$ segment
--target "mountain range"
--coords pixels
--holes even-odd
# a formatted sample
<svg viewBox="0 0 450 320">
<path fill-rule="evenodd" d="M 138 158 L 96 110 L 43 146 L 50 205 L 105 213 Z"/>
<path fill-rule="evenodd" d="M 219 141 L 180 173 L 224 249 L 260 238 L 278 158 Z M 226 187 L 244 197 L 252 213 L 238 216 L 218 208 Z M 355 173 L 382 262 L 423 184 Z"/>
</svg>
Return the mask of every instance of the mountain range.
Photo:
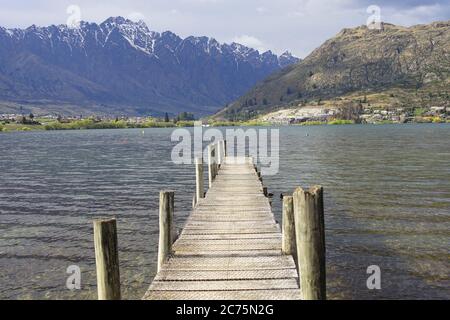
<svg viewBox="0 0 450 320">
<path fill-rule="evenodd" d="M 191 36 L 184 39 L 169 31 L 161 33 L 151 31 L 144 22 L 134 22 L 121 17 L 112 17 L 100 24 L 81 22 L 79 28 L 70 28 L 65 25 L 42 27 L 32 26 L 26 29 L 12 29 L 0 28 L 0 112 L 13 112 L 19 109 L 43 113 L 47 112 L 71 114 L 85 113 L 143 115 L 177 114 L 182 111 L 193 112 L 197 117 L 213 112 L 238 98 L 258 82 L 271 74 L 300 61 L 288 52 L 278 56 L 270 51 L 262 53 L 238 43 L 222 44 L 212 38 Z"/>
<path fill-rule="evenodd" d="M 366 26 L 345 29 L 316 49 L 302 61 L 273 74 L 258 84 L 239 99 L 215 115 L 216 118 L 237 119 L 249 119 L 274 111 L 313 105 L 342 106 L 365 102 L 369 99 L 368 107 L 379 106 L 385 108 L 418 108 L 434 106 L 450 106 L 450 21 L 405 27 L 383 23 L 380 29 L 370 29 Z"/>
</svg>

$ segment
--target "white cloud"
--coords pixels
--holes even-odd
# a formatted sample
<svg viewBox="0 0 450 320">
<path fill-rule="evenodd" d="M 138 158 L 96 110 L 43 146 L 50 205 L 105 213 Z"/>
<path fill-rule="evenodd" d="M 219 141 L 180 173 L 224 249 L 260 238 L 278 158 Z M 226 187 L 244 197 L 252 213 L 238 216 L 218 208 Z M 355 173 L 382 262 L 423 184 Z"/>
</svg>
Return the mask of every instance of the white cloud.
<svg viewBox="0 0 450 320">
<path fill-rule="evenodd" d="M 262 14 L 266 13 L 268 10 L 267 8 L 263 7 L 257 7 L 256 9 L 257 13 Z"/>
<path fill-rule="evenodd" d="M 261 52 L 265 52 L 266 48 L 261 40 L 253 36 L 245 35 L 240 35 L 242 36 L 238 36 L 234 37 L 232 41 L 249 47 L 256 49 Z"/>
<path fill-rule="evenodd" d="M 136 22 L 141 20 L 145 20 L 145 15 L 143 13 L 139 12 L 133 12 L 129 14 L 128 13 L 127 18 L 132 21 L 136 21 Z"/>
<path fill-rule="evenodd" d="M 392 9 L 388 12 L 391 19 L 393 23 L 405 25 L 410 25 L 414 24 L 425 23 L 431 20 L 438 20 L 433 17 L 438 17 L 440 12 L 445 12 L 445 9 L 439 4 L 433 4 L 431 5 L 420 5 L 406 10 L 402 10 L 398 11 Z"/>
</svg>

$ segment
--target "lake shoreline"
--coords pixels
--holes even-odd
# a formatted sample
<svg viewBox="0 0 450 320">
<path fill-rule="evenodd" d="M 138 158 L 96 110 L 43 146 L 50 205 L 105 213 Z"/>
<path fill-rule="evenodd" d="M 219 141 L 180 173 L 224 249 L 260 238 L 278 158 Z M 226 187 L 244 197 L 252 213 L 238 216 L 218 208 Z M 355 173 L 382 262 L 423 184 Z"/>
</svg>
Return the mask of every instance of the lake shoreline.
<svg viewBox="0 0 450 320">
<path fill-rule="evenodd" d="M 0 124 L 0 133 L 31 131 L 66 131 L 89 130 L 127 129 L 141 129 L 164 128 L 185 128 L 194 127 L 194 121 L 186 121 L 182 123 L 166 123 L 162 122 L 151 125 L 143 125 L 128 123 L 121 123 L 117 124 L 113 122 L 90 123 L 86 125 L 80 125 L 80 126 L 68 124 L 48 125 L 43 124 L 39 125 L 4 124 Z M 433 121 L 426 122 L 418 121 L 403 123 L 384 121 L 377 123 L 357 123 L 351 120 L 335 120 L 326 122 L 318 121 L 308 121 L 300 123 L 290 124 L 279 124 L 255 121 L 237 122 L 217 122 L 205 125 L 208 127 L 280 127 L 313 126 L 354 125 L 382 125 L 391 124 L 400 125 L 423 124 L 450 124 L 450 120 L 442 121 L 439 122 Z"/>
</svg>

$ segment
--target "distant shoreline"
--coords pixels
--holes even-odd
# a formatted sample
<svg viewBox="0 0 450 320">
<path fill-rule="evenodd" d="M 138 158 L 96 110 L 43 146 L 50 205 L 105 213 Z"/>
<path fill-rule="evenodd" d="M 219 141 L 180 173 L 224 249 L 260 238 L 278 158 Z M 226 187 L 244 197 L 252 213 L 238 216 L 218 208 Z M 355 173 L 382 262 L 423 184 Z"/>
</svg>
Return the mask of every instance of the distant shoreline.
<svg viewBox="0 0 450 320">
<path fill-rule="evenodd" d="M 15 123 L 11 124 L 0 124 L 0 133 L 31 131 L 63 131 L 90 130 L 123 129 L 140 129 L 163 128 L 185 128 L 194 127 L 194 121 L 185 121 L 178 123 L 172 123 L 158 122 L 150 125 L 146 125 L 111 121 L 103 122 L 84 122 L 84 124 L 76 123 L 58 123 L 34 125 L 19 124 Z M 300 123 L 286 124 L 264 122 L 256 121 L 234 122 L 222 121 L 224 122 L 215 122 L 205 125 L 209 127 L 263 127 L 284 126 L 282 127 L 309 126 L 353 125 L 357 124 L 366 125 L 407 124 L 450 124 L 450 120 L 435 122 L 431 121 L 427 122 L 413 122 L 401 123 L 389 121 L 382 121 L 378 123 L 357 123 L 351 120 L 334 120 L 329 122 L 321 121 L 308 121 Z"/>
</svg>

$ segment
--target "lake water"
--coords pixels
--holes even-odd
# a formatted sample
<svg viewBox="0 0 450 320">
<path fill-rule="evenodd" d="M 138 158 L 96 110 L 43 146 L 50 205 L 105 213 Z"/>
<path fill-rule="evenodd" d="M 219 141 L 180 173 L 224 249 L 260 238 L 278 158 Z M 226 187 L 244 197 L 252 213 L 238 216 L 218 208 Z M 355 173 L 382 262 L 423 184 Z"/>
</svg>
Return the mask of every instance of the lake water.
<svg viewBox="0 0 450 320">
<path fill-rule="evenodd" d="M 195 179 L 193 166 L 171 164 L 170 156 L 173 144 L 170 140 L 171 129 L 129 130 L 108 130 L 0 133 L 0 299 L 96 299 L 96 294 L 92 220 L 101 217 L 116 217 L 118 221 L 120 260 L 123 298 L 136 300 L 142 296 L 155 274 L 158 231 L 158 190 L 169 188 L 176 191 L 176 224 L 181 228 L 191 208 Z M 265 183 L 274 194 L 274 213 L 280 221 L 280 193 L 291 193 L 296 186 L 324 185 L 325 195 L 327 266 L 328 298 L 368 299 L 450 299 L 450 125 L 425 124 L 421 125 L 373 125 L 286 127 L 280 128 L 280 171 L 278 175 L 263 178 Z M 77 264 L 82 270 L 82 290 L 66 290 L 66 268 Z M 366 268 L 377 264 L 381 269 L 381 290 L 368 290 Z"/>
</svg>

